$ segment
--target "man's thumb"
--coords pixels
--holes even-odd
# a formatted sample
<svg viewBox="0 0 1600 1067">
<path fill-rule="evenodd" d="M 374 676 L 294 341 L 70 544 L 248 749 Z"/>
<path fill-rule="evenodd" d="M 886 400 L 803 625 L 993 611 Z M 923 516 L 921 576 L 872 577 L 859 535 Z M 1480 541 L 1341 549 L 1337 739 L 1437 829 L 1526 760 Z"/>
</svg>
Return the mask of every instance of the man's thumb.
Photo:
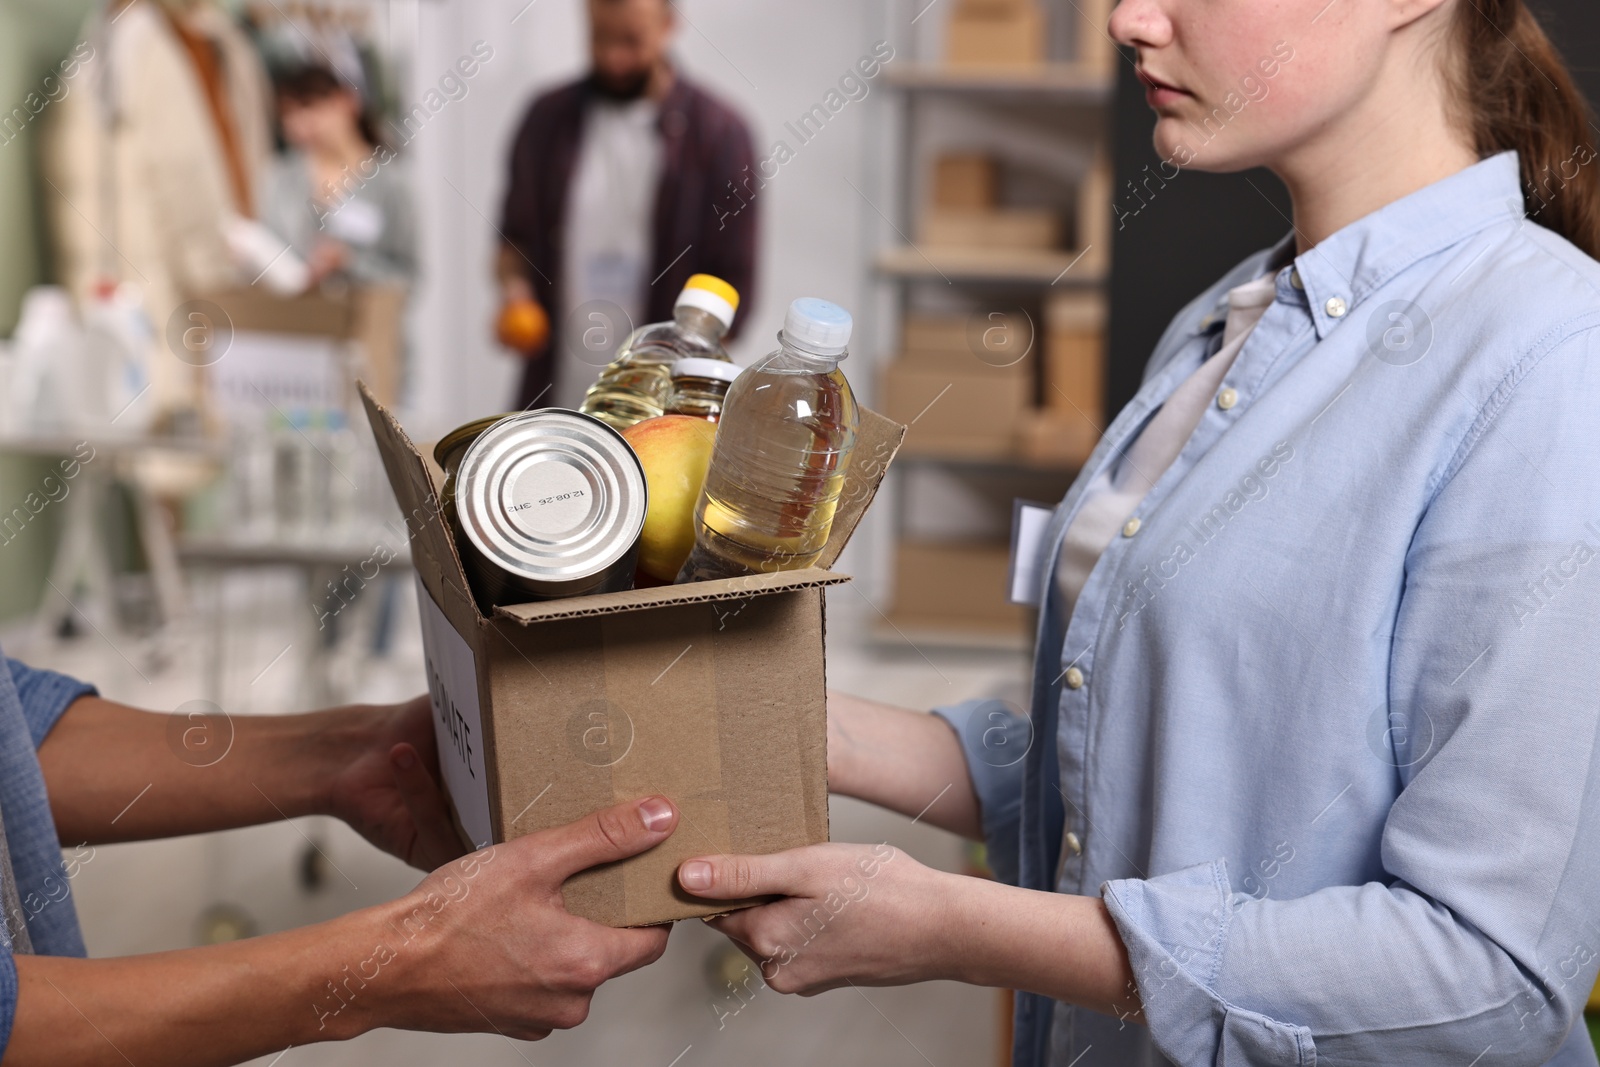
<svg viewBox="0 0 1600 1067">
<path fill-rule="evenodd" d="M 561 881 L 582 870 L 642 853 L 668 837 L 675 828 L 678 817 L 675 807 L 664 797 L 654 796 L 601 809 L 586 817 L 539 835 L 548 871 Z"/>
</svg>

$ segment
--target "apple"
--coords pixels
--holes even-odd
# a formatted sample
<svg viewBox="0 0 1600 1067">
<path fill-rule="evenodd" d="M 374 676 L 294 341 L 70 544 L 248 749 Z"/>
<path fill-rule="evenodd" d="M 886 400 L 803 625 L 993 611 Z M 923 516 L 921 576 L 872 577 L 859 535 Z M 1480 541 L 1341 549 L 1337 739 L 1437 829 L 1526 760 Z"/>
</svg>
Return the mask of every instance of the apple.
<svg viewBox="0 0 1600 1067">
<path fill-rule="evenodd" d="M 640 539 L 639 571 L 662 582 L 672 582 L 693 548 L 696 534 L 695 512 L 713 450 L 716 424 L 697 417 L 671 414 L 645 419 L 621 431 L 640 459 L 648 486 L 649 504 Z"/>
</svg>

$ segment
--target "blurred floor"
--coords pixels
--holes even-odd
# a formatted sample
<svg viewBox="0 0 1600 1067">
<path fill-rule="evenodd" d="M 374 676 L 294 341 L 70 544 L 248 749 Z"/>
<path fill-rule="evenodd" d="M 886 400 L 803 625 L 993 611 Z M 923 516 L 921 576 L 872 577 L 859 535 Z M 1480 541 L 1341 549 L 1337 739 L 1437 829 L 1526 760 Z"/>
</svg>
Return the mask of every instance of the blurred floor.
<svg viewBox="0 0 1600 1067">
<path fill-rule="evenodd" d="M 254 1063 L 282 1067 L 411 1067 L 452 1061 L 498 1067 L 626 1063 L 678 1067 L 727 1064 L 966 1065 L 996 1063 L 1000 1009 L 998 992 L 940 982 L 898 989 L 839 990 L 809 999 L 783 997 L 763 989 L 736 1014 L 726 986 L 707 976 L 707 961 L 723 940 L 698 922 L 679 923 L 661 963 L 603 987 L 585 1026 L 536 1044 L 514 1043 L 498 1036 L 441 1036 L 379 1031 L 347 1044 L 298 1048 Z M 318 818 L 221 834 L 99 848 L 73 882 L 90 953 L 101 957 L 195 945 L 206 912 L 219 903 L 263 933 L 318 921 L 409 891 L 421 875 L 370 848 L 340 823 Z M 269 572 L 227 581 L 219 592 L 233 622 L 221 637 L 221 670 L 212 670 L 217 636 L 199 620 L 184 624 L 161 645 L 91 633 L 63 642 L 28 642 L 26 631 L 1 634 L 8 654 L 92 680 L 111 698 L 164 712 L 209 697 L 207 678 L 221 677 L 221 706 L 234 715 L 283 712 L 301 707 L 309 596 L 292 575 Z M 830 686 L 918 708 L 984 694 L 1015 694 L 1026 672 L 1021 655 L 875 644 L 865 630 L 876 614 L 852 589 L 830 592 L 828 679 Z M 336 658 L 333 676 L 353 701 L 395 701 L 422 690 L 421 648 L 410 577 L 400 580 L 393 644 L 386 659 L 358 655 L 378 597 L 352 606 L 350 654 Z M 958 871 L 964 863 L 962 844 L 943 832 L 856 802 L 836 799 L 832 805 L 834 841 L 887 841 L 932 866 Z M 318 889 L 303 888 L 302 863 L 314 839 L 328 858 Z"/>
</svg>

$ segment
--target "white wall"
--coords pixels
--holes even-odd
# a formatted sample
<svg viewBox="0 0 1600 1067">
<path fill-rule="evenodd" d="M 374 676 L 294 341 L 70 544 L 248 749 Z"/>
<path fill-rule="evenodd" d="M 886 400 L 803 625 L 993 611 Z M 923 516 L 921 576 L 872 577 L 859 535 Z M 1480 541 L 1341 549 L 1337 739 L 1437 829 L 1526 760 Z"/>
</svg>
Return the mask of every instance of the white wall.
<svg viewBox="0 0 1600 1067">
<path fill-rule="evenodd" d="M 586 65 L 583 0 L 411 0 L 396 7 L 395 42 L 410 36 L 406 22 L 414 18 L 417 51 L 410 63 L 410 99 L 417 99 L 477 40 L 495 49 L 465 98 L 444 107 L 408 148 L 418 192 L 427 274 L 415 306 L 412 418 L 429 426 L 446 426 L 503 408 L 511 398 L 517 367 L 491 340 L 496 295 L 490 277 L 509 141 L 529 101 L 539 90 L 579 74 Z M 849 183 L 875 199 L 870 112 L 889 96 L 880 84 L 860 103 L 851 103 L 803 148 L 781 127 L 814 105 L 883 34 L 883 0 L 807 0 L 803 3 L 742 0 L 680 0 L 677 52 L 683 70 L 736 106 L 752 125 L 759 157 L 781 136 L 796 148 L 796 157 L 761 194 L 763 233 L 759 300 L 734 354 L 743 363 L 769 349 L 788 300 L 801 295 L 819 295 L 865 313 L 871 296 L 866 265 L 880 225 L 877 215 Z M 857 388 L 869 395 L 873 376 L 864 358 L 845 366 Z"/>
</svg>

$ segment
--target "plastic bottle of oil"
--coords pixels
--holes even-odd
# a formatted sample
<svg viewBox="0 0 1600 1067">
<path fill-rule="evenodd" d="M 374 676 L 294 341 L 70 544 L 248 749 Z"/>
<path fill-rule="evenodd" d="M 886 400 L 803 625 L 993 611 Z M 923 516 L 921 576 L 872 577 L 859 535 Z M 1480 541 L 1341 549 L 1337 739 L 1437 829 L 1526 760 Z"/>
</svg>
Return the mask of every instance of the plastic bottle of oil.
<svg viewBox="0 0 1600 1067">
<path fill-rule="evenodd" d="M 740 369 L 731 363 L 686 356 L 673 365 L 671 372 L 671 387 L 665 407 L 665 414 L 681 414 L 716 422 L 720 419 L 729 389 L 740 373 Z"/>
<path fill-rule="evenodd" d="M 740 296 L 731 285 L 711 275 L 693 274 L 675 302 L 674 320 L 641 326 L 629 336 L 585 396 L 580 409 L 620 430 L 644 419 L 663 414 L 670 387 L 670 368 L 679 358 L 694 357 L 730 362 L 721 342 L 737 311 Z"/>
<path fill-rule="evenodd" d="M 853 321 L 846 310 L 818 298 L 801 298 L 789 307 L 778 350 L 744 370 L 727 393 L 705 486 L 696 509 L 697 544 L 677 577 L 679 583 L 806 567 L 815 563 L 827 541 L 859 427 L 859 409 L 838 363 L 846 357 Z"/>
</svg>

